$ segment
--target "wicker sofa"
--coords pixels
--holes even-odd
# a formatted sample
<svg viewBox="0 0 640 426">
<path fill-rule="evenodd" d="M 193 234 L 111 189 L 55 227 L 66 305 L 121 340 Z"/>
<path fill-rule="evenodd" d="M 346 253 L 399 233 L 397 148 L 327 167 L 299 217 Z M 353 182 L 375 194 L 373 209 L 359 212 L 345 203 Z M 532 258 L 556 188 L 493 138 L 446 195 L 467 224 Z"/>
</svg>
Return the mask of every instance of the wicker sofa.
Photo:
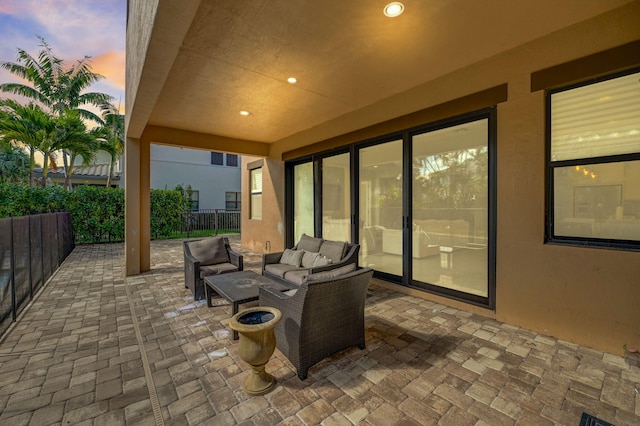
<svg viewBox="0 0 640 426">
<path fill-rule="evenodd" d="M 324 240 L 320 238 L 313 238 L 304 234 L 294 248 L 281 252 L 262 254 L 262 275 L 289 286 L 299 286 L 305 279 L 309 275 L 338 268 L 345 265 L 353 264 L 357 267 L 358 255 L 360 245 L 338 241 Z"/>
<path fill-rule="evenodd" d="M 365 346 L 364 321 L 364 308 L 367 289 L 374 270 L 367 268 L 356 269 L 355 264 L 349 264 L 339 268 L 309 275 L 299 287 L 282 293 L 264 286 L 259 289 L 259 305 L 275 307 L 282 312 L 281 321 L 275 326 L 276 344 L 278 349 L 289 359 L 296 369 L 299 379 L 306 380 L 308 369 L 328 356 L 356 345 L 363 350 Z"/>
<path fill-rule="evenodd" d="M 189 288 L 193 292 L 194 300 L 199 300 L 205 298 L 204 278 L 211 275 L 240 271 L 243 271 L 243 256 L 231 249 L 227 238 L 223 237 L 210 237 L 205 239 L 186 241 L 183 244 L 184 256 L 185 288 Z"/>
</svg>

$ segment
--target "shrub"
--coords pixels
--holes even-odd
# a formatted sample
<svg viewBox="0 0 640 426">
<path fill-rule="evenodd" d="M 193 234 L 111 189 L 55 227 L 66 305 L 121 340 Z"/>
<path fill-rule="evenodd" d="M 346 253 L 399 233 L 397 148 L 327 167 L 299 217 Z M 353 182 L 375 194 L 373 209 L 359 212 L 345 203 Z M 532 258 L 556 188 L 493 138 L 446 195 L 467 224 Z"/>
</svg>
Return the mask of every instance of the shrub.
<svg viewBox="0 0 640 426">
<path fill-rule="evenodd" d="M 180 229 L 187 204 L 185 200 L 185 196 L 181 190 L 152 190 L 150 199 L 151 221 L 151 235 L 156 238 L 160 236 L 167 237 L 176 229 Z"/>
<path fill-rule="evenodd" d="M 83 242 L 120 241 L 124 240 L 124 190 L 119 188 L 112 188 L 88 186 L 77 186 L 73 192 L 68 193 L 66 207 L 71 213 L 74 231 L 76 235 L 76 239 Z"/>
<path fill-rule="evenodd" d="M 5 183 L 0 185 L 0 217 L 15 216 L 20 216 L 64 209 L 67 192 L 62 188 L 58 186 L 50 186 L 43 188 L 38 186 L 32 187 L 26 184 L 19 184 Z"/>
<path fill-rule="evenodd" d="M 0 217 L 27 215 L 57 210 L 68 210 L 71 214 L 76 241 L 93 243 L 124 240 L 124 189 L 89 186 L 76 186 L 73 192 L 68 192 L 58 185 L 50 185 L 45 188 L 29 186 L 25 184 L 0 184 Z M 175 230 L 180 229 L 184 214 L 188 209 L 190 201 L 180 188 L 175 190 L 151 190 L 150 196 L 151 222 L 151 237 L 169 237 Z"/>
</svg>

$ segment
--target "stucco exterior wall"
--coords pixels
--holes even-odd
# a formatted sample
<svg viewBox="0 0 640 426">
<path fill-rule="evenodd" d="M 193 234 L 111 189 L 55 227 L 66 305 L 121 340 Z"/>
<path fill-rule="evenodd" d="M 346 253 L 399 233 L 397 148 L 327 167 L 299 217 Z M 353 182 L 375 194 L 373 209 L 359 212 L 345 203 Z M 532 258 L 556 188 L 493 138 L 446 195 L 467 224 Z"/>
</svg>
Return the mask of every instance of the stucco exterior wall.
<svg viewBox="0 0 640 426">
<path fill-rule="evenodd" d="M 267 158 L 263 159 L 262 220 L 250 219 L 250 185 L 248 165 L 262 159 L 254 157 L 242 156 L 242 200 L 241 239 L 243 247 L 262 253 L 282 251 L 284 247 L 284 162 Z"/>
<path fill-rule="evenodd" d="M 127 5 L 128 9 L 127 18 L 127 31 L 132 34 L 136 34 L 138 37 L 127 37 L 126 41 L 127 61 L 126 90 L 127 93 L 125 109 L 129 111 L 135 100 L 135 96 L 137 93 L 143 66 L 152 32 L 155 18 L 155 13 L 158 7 L 159 0 L 149 0 L 147 1 L 129 1 Z M 129 123 L 129 117 L 127 114 L 124 119 Z"/>
<path fill-rule="evenodd" d="M 484 312 L 499 320 L 574 342 L 615 353 L 622 353 L 622 344 L 627 343 L 634 348 L 640 345 L 640 253 L 636 252 L 544 244 L 545 196 L 545 104 L 543 91 L 531 91 L 531 73 L 640 39 L 640 2 L 635 2 L 618 9 L 445 76 L 415 89 L 415 95 L 422 108 L 443 103 L 504 83 L 508 83 L 508 100 L 498 105 L 497 120 L 498 130 L 497 155 L 498 175 L 496 301 L 495 312 Z M 243 216 L 242 239 L 244 246 L 263 252 L 265 240 L 271 242 L 271 252 L 282 248 L 284 216 L 284 177 L 282 163 L 269 160 L 269 173 L 264 176 L 264 221 L 253 223 Z M 283 146 L 273 146 L 272 153 L 285 152 L 298 146 L 292 138 Z M 243 193 L 248 189 L 247 172 L 243 166 Z M 447 303 L 445 299 L 420 292 L 423 297 Z M 450 305 L 461 306 L 457 301 Z"/>
</svg>

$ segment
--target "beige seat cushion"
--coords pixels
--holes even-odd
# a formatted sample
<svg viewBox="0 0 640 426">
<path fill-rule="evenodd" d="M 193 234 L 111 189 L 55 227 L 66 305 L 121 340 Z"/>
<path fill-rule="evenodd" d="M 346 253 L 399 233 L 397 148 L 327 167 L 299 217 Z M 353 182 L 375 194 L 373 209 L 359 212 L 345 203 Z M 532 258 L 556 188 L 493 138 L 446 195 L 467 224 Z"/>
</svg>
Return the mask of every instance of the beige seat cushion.
<svg viewBox="0 0 640 426">
<path fill-rule="evenodd" d="M 199 268 L 200 278 L 202 279 L 208 276 L 238 271 L 238 268 L 234 265 L 230 263 L 221 263 L 219 264 L 202 266 Z"/>
<path fill-rule="evenodd" d="M 356 263 L 350 263 L 341 267 L 329 270 L 308 275 L 306 278 L 306 282 L 309 283 L 321 281 L 328 280 L 342 276 L 352 272 L 356 270 Z"/>
<path fill-rule="evenodd" d="M 285 272 L 284 277 L 287 281 L 297 285 L 301 285 L 304 280 L 306 279 L 309 274 L 308 270 L 306 269 L 303 269 L 299 270 L 294 270 Z"/>
<path fill-rule="evenodd" d="M 300 269 L 294 266 L 281 263 L 275 264 L 269 264 L 265 265 L 264 270 L 272 274 L 281 278 L 284 278 L 285 273 L 294 270 L 298 270 Z"/>
<path fill-rule="evenodd" d="M 192 256 L 196 258 L 200 262 L 201 266 L 206 265 L 211 265 L 229 262 L 229 256 L 224 241 L 223 237 L 212 237 L 188 243 L 189 250 Z"/>
</svg>

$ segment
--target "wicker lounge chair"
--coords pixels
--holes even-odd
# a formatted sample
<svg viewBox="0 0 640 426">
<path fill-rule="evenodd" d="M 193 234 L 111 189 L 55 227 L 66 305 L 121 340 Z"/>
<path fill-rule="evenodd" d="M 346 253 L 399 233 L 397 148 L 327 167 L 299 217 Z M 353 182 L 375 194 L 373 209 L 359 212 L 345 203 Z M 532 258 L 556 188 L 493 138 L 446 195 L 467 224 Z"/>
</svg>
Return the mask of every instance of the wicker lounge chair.
<svg viewBox="0 0 640 426">
<path fill-rule="evenodd" d="M 242 255 L 232 250 L 226 237 L 210 237 L 206 239 L 185 241 L 184 245 L 185 288 L 190 288 L 194 296 L 194 300 L 199 300 L 205 298 L 204 278 L 211 275 L 240 271 L 243 271 L 243 259 Z"/>
<path fill-rule="evenodd" d="M 363 350 L 365 346 L 364 323 L 364 308 L 367 289 L 374 270 L 369 268 L 362 268 L 346 274 L 325 278 L 329 274 L 337 270 L 315 274 L 303 282 L 299 288 L 282 293 L 265 287 L 260 288 L 260 305 L 275 307 L 281 311 L 283 317 L 275 329 L 277 347 L 291 362 L 297 370 L 298 377 L 302 380 L 306 379 L 309 368 L 328 356 L 342 350 L 356 345 Z"/>
</svg>

